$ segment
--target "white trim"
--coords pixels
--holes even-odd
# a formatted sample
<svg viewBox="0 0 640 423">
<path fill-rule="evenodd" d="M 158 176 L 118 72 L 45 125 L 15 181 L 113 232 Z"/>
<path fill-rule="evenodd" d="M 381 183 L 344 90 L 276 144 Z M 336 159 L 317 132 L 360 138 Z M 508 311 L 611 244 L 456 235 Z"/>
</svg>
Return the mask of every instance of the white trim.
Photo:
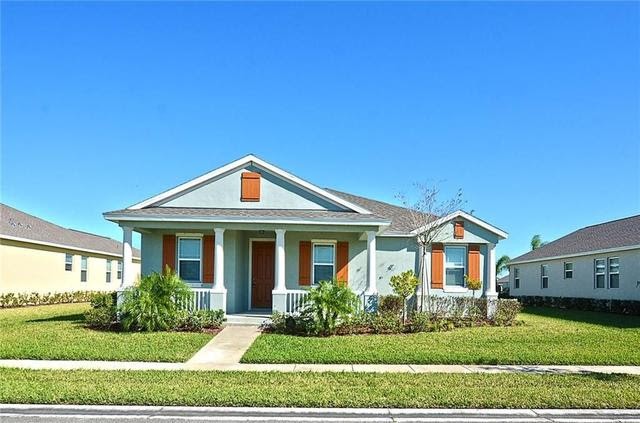
<svg viewBox="0 0 640 423">
<path fill-rule="evenodd" d="M 25 238 L 17 237 L 6 235 L 1 235 L 0 239 L 6 239 L 11 241 L 15 241 L 47 246 L 63 249 L 73 250 L 79 252 L 97 254 L 110 256 L 115 257 L 122 258 L 121 254 L 112 253 L 99 250 L 85 249 L 79 247 L 75 247 L 70 245 L 53 243 L 49 242 L 34 240 Z M 136 256 L 134 258 L 140 260 L 140 257 Z"/>
<path fill-rule="evenodd" d="M 563 279 L 573 279 L 574 268 L 573 267 L 573 261 L 564 261 L 563 264 Z M 567 265 L 569 264 L 571 265 L 571 269 L 569 270 L 567 270 Z M 571 272 L 571 276 L 569 277 L 567 277 L 567 272 Z"/>
<path fill-rule="evenodd" d="M 595 255 L 606 254 L 612 252 L 618 252 L 631 250 L 640 249 L 640 244 L 628 246 L 620 247 L 583 252 L 563 255 L 546 257 L 528 260 L 518 261 L 513 261 L 509 263 L 509 266 L 518 264 L 533 263 L 533 262 L 546 261 L 569 258 L 586 256 L 591 255 Z"/>
<path fill-rule="evenodd" d="M 606 289 L 608 285 L 607 278 L 607 259 L 606 257 L 602 258 L 596 257 L 593 261 L 594 283 L 594 289 Z M 601 261 L 603 262 L 604 270 L 602 273 L 598 273 L 597 270 L 597 261 Z M 598 288 L 597 283 L 597 276 L 601 275 L 604 277 L 603 282 L 603 286 Z"/>
<path fill-rule="evenodd" d="M 333 248 L 332 278 L 335 278 L 336 274 L 336 266 L 337 244 L 337 240 L 312 240 L 311 263 L 311 286 L 317 285 L 315 282 L 315 265 L 316 265 L 314 257 L 315 256 L 314 251 L 316 245 L 321 246 L 332 246 Z M 317 265 L 325 266 L 329 265 L 326 263 L 320 263 Z"/>
<path fill-rule="evenodd" d="M 506 239 L 508 237 L 508 233 L 476 217 L 472 215 L 461 210 L 458 210 L 446 216 L 440 218 L 436 220 L 430 224 L 414 230 L 410 233 L 413 235 L 417 235 L 430 227 L 434 226 L 438 226 L 442 224 L 457 218 L 463 218 L 483 228 L 496 235 L 502 239 Z"/>
<path fill-rule="evenodd" d="M 197 236 L 191 235 L 189 236 L 176 236 L 176 249 L 175 253 L 176 265 L 178 275 L 182 280 L 182 277 L 180 275 L 180 261 L 199 261 L 199 280 L 189 280 L 183 279 L 186 283 L 204 283 L 203 280 L 203 235 Z M 199 259 L 180 259 L 180 239 L 195 239 L 199 240 L 200 244 L 200 255 Z"/>
<path fill-rule="evenodd" d="M 242 158 L 221 167 L 143 201 L 128 207 L 131 210 L 137 210 L 152 205 L 179 194 L 187 190 L 209 181 L 215 178 L 250 164 L 268 171 L 310 192 L 323 197 L 333 203 L 347 208 L 362 214 L 371 214 L 371 212 L 357 205 L 343 199 L 325 190 L 320 188 L 260 159 L 252 154 L 250 154 Z"/>
<path fill-rule="evenodd" d="M 464 284 L 464 277 L 467 273 L 468 259 L 468 249 L 467 245 L 453 244 L 443 244 L 443 290 L 446 292 L 467 292 L 468 288 Z M 446 272 L 447 268 L 447 254 L 446 252 L 447 248 L 456 248 L 463 249 L 463 263 L 462 267 L 463 273 L 463 285 L 449 285 L 447 290 Z M 461 267 L 457 266 L 456 267 L 452 267 L 452 269 L 458 269 Z"/>
<path fill-rule="evenodd" d="M 614 256 L 612 257 L 607 257 L 606 265 L 607 277 L 606 276 L 607 282 L 607 289 L 618 289 L 620 286 L 620 260 L 618 256 Z M 618 287 L 612 287 L 611 284 L 611 275 L 613 274 L 617 274 L 618 276 Z M 617 260 L 617 267 L 616 265 L 617 271 L 615 272 L 611 272 L 611 260 Z"/>
<path fill-rule="evenodd" d="M 303 219 L 288 218 L 230 217 L 202 216 L 167 216 L 157 215 L 135 216 L 127 216 L 126 214 L 108 215 L 104 214 L 105 219 L 113 222 L 124 221 L 136 221 L 181 222 L 230 223 L 289 224 L 302 225 L 306 224 L 310 225 L 321 224 L 344 226 L 388 226 L 391 224 L 388 220 L 362 221 L 345 220 L 323 219 L 311 219 L 307 218 Z"/>
<path fill-rule="evenodd" d="M 249 256 L 248 267 L 248 278 L 247 282 L 248 286 L 248 306 L 247 310 L 253 310 L 252 303 L 252 249 L 254 241 L 263 242 L 271 241 L 275 243 L 275 238 L 249 238 L 248 249 L 249 247 L 249 253 L 248 258 Z M 275 285 L 275 273 L 274 275 L 274 287 Z"/>
</svg>

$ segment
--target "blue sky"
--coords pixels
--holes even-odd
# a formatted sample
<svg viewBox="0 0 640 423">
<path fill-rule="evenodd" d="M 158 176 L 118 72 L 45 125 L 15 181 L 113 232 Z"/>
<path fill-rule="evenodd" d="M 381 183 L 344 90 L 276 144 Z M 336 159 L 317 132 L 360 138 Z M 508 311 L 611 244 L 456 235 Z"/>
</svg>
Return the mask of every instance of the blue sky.
<svg viewBox="0 0 640 423">
<path fill-rule="evenodd" d="M 548 241 L 583 226 L 640 212 L 640 3 L 503 3 L 145 3 L 16 3 L 2 2 L 2 60 L 1 201 L 65 226 L 121 238 L 119 227 L 103 220 L 101 212 L 125 207 L 251 152 L 315 184 L 388 201 L 415 182 L 439 183 L 446 198 L 462 187 L 469 210 L 509 232 L 510 238 L 498 246 L 498 253 L 516 256 L 526 251 L 532 234 L 540 233 Z"/>
</svg>

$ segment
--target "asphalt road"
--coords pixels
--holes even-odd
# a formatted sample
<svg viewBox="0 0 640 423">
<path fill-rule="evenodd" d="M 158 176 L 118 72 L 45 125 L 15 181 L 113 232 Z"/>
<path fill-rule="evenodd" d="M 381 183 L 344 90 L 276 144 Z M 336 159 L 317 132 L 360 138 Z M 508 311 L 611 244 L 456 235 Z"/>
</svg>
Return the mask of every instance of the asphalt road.
<svg viewBox="0 0 640 423">
<path fill-rule="evenodd" d="M 385 409 L 336 409 L 238 408 L 190 407 L 131 407 L 109 406 L 48 406 L 26 405 L 0 405 L 0 423 L 36 423 L 49 422 L 59 423 L 89 421 L 96 423 L 130 422 L 135 423 L 156 420 L 164 422 L 259 422 L 425 422 L 511 422 L 516 421 L 521 423 L 554 422 L 640 422 L 640 410 L 534 410 L 530 409 L 508 410 L 427 409 L 423 410 Z"/>
</svg>

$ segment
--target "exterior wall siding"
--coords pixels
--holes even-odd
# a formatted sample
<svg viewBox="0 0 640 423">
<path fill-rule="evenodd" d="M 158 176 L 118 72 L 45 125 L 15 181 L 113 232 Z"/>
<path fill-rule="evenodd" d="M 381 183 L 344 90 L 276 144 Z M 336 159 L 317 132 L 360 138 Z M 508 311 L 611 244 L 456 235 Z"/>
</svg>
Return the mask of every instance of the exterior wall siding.
<svg viewBox="0 0 640 423">
<path fill-rule="evenodd" d="M 119 259 L 112 256 L 84 252 L 77 250 L 69 250 L 16 241 L 0 240 L 0 293 L 28 293 L 35 292 L 42 293 L 79 291 L 83 290 L 100 291 L 114 291 L 120 286 L 120 282 L 117 278 L 117 263 Z M 87 256 L 87 282 L 81 282 L 81 256 Z M 73 254 L 72 271 L 65 271 L 65 253 Z M 106 261 L 111 259 L 111 283 L 106 282 Z M 133 267 L 137 278 L 140 273 L 140 264 L 139 260 L 134 260 Z"/>
<path fill-rule="evenodd" d="M 624 251 L 534 262 L 510 266 L 510 294 L 514 296 L 550 296 L 584 298 L 640 300 L 640 249 Z M 595 288 L 594 259 L 606 259 L 611 257 L 619 257 L 620 269 L 620 288 L 608 288 L 608 275 L 605 288 Z M 542 289 L 541 278 L 541 266 L 544 264 L 548 265 L 549 275 L 549 285 L 547 289 Z M 564 262 L 573 262 L 573 279 L 564 279 Z M 514 283 L 515 273 L 514 269 L 519 269 L 520 287 L 516 288 Z"/>
</svg>

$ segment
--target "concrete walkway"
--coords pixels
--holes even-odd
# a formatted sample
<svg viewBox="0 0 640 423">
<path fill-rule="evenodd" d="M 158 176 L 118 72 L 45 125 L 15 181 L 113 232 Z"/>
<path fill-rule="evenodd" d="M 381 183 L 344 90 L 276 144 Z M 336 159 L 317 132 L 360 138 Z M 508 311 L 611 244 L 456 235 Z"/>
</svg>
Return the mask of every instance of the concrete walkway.
<svg viewBox="0 0 640 423">
<path fill-rule="evenodd" d="M 244 354 L 260 333 L 258 326 L 252 325 L 228 325 L 192 357 L 186 364 L 187 369 L 196 369 L 201 366 L 226 365 L 238 364 Z"/>
<path fill-rule="evenodd" d="M 428 365 L 338 364 L 258 364 L 207 362 L 198 358 L 197 362 L 177 363 L 138 362 L 88 361 L 44 360 L 0 360 L 0 367 L 11 368 L 68 370 L 77 369 L 108 370 L 174 370 L 227 371 L 286 372 L 326 372 L 385 373 L 518 373 L 541 374 L 587 374 L 598 373 L 640 375 L 640 366 L 581 366 L 529 365 Z M 216 355 L 225 347 L 220 346 L 212 348 L 213 352 L 210 357 L 220 357 Z M 236 350 L 235 357 L 242 356 Z"/>
</svg>

